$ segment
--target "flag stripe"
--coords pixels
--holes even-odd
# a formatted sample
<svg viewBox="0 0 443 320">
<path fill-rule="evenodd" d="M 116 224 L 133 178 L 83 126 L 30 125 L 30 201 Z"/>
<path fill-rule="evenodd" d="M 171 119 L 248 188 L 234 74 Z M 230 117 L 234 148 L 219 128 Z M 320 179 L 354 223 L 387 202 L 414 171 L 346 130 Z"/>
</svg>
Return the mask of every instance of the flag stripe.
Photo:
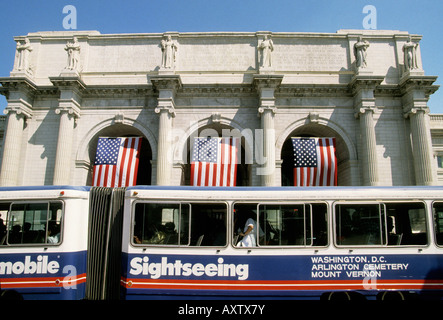
<svg viewBox="0 0 443 320">
<path fill-rule="evenodd" d="M 321 163 L 325 163 L 325 151 L 323 147 L 322 139 L 319 139 L 319 147 L 318 149 L 320 153 L 320 159 Z M 325 181 L 326 177 L 325 178 L 324 170 L 320 169 L 320 174 L 319 181 L 318 185 L 325 185 Z"/>
<path fill-rule="evenodd" d="M 116 173 L 116 175 L 114 181 L 112 181 L 112 183 L 111 187 L 115 187 L 115 183 L 116 181 L 118 186 L 123 184 L 126 177 L 125 178 L 126 162 L 126 156 L 128 148 L 128 145 L 129 139 L 125 139 L 123 145 L 123 147 L 120 147 L 119 158 L 118 163 L 121 163 L 119 169 Z"/>
<path fill-rule="evenodd" d="M 234 146 L 234 148 L 231 148 L 231 166 L 233 166 L 230 171 L 231 173 L 231 177 L 232 185 L 236 186 L 237 167 L 238 155 L 237 150 L 239 150 L 238 141 L 238 139 L 234 139 L 234 137 L 232 143 Z M 234 151 L 235 149 L 235 153 Z"/>
<path fill-rule="evenodd" d="M 133 156 L 133 168 L 131 171 L 132 175 L 132 179 L 130 183 L 132 185 L 136 185 L 138 173 L 139 160 L 140 156 L 140 152 L 141 148 L 142 140 L 141 138 L 137 138 L 136 151 L 135 150 L 136 154 L 134 158 Z"/>
</svg>

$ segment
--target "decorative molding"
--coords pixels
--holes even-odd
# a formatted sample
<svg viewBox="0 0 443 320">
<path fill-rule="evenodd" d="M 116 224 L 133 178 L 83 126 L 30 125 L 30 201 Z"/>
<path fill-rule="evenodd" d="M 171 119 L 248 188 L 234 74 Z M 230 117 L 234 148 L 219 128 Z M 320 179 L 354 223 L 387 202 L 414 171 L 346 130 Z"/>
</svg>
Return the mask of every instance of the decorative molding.
<svg viewBox="0 0 443 320">
<path fill-rule="evenodd" d="M 125 119 L 124 113 L 122 112 L 120 112 L 116 114 L 114 118 L 114 122 L 119 124 L 123 124 Z"/>
<path fill-rule="evenodd" d="M 374 90 L 378 87 L 379 87 L 383 80 L 384 80 L 384 76 L 370 75 L 355 75 L 351 80 L 348 86 L 351 93 L 354 95 L 360 90 Z"/>
<path fill-rule="evenodd" d="M 23 115 L 25 119 L 25 120 L 31 118 L 32 118 L 32 105 L 31 105 L 22 99 L 18 99 L 16 100 L 8 101 L 8 104 L 4 111 L 4 114 L 15 113 L 19 115 Z"/>
<path fill-rule="evenodd" d="M 8 100 L 11 91 L 20 91 L 24 93 L 29 96 L 33 96 L 38 90 L 38 86 L 27 76 L 21 77 L 4 77 L 0 78 L 0 83 L 2 87 L 0 89 L 0 94 L 5 95 Z"/>
<path fill-rule="evenodd" d="M 242 84 L 236 85 L 232 84 L 220 85 L 219 84 L 213 85 L 207 84 L 209 85 L 183 85 L 178 92 L 181 96 L 197 96 L 201 97 L 212 96 L 218 97 L 223 96 L 231 97 L 246 96 L 255 95 L 255 89 L 248 84 Z"/>
<path fill-rule="evenodd" d="M 298 84 L 294 85 L 283 85 L 279 86 L 276 90 L 275 95 L 279 97 L 305 97 L 336 96 L 352 96 L 352 95 L 347 84 L 309 84 Z"/>
<path fill-rule="evenodd" d="M 319 113 L 317 112 L 310 112 L 308 117 L 309 121 L 309 122 L 317 124 L 319 121 Z"/>
<path fill-rule="evenodd" d="M 74 118 L 79 118 L 81 113 L 80 114 L 80 109 L 81 107 L 76 101 L 71 99 L 72 100 L 59 100 L 59 106 L 55 108 L 55 113 L 57 114 L 61 114 L 62 112 L 66 112 L 70 115 L 76 117 Z"/>
<path fill-rule="evenodd" d="M 277 108 L 274 106 L 262 106 L 258 108 L 258 111 L 259 115 L 264 113 L 264 112 L 269 110 L 270 111 L 274 114 L 277 112 Z"/>
<path fill-rule="evenodd" d="M 181 80 L 180 75 L 159 75 L 155 76 L 150 76 L 150 81 L 156 91 L 167 90 L 172 90 L 174 93 L 182 87 L 182 83 Z"/>
<path fill-rule="evenodd" d="M 74 75 L 72 76 L 65 76 L 53 77 L 49 77 L 49 79 L 53 84 L 54 86 L 59 88 L 60 89 L 74 89 L 80 92 L 84 91 L 86 89 L 86 85 L 81 79 L 79 76 Z"/>
<path fill-rule="evenodd" d="M 372 112 L 374 116 L 374 114 L 380 113 L 380 112 L 377 107 L 373 106 L 365 106 L 361 107 L 358 107 L 354 109 L 354 116 L 357 120 L 359 118 L 361 114 L 363 114 L 367 112 Z"/>
<path fill-rule="evenodd" d="M 218 112 L 214 112 L 213 114 L 212 112 L 211 118 L 211 122 L 214 123 L 220 123 L 221 121 L 221 114 Z"/>
<path fill-rule="evenodd" d="M 119 96 L 117 97 L 126 96 L 142 96 L 153 95 L 154 92 L 151 85 L 118 85 L 114 86 L 100 85 L 93 85 L 86 87 L 83 93 L 83 97 L 91 97 L 95 96 L 102 97 L 108 97 Z"/>
<path fill-rule="evenodd" d="M 284 75 L 270 74 L 257 74 L 253 76 L 253 85 L 256 89 L 256 90 L 260 92 L 260 90 L 265 89 L 275 89 L 279 87 L 281 85 Z"/>
<path fill-rule="evenodd" d="M 437 80 L 437 76 L 419 76 L 409 75 L 409 76 L 401 78 L 398 86 L 400 91 L 401 95 L 405 95 L 413 90 L 419 90 L 424 92 L 427 98 L 438 90 L 439 85 L 432 85 Z"/>
</svg>

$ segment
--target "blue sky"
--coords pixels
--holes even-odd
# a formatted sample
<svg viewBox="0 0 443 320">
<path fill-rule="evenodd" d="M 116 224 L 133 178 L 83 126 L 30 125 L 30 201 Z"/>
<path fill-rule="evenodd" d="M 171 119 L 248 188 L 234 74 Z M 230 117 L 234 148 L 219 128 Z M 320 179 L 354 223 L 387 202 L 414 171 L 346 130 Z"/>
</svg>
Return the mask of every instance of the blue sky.
<svg viewBox="0 0 443 320">
<path fill-rule="evenodd" d="M 13 37 L 39 31 L 62 31 L 65 15 L 62 11 L 66 5 L 74 5 L 77 10 L 77 30 L 97 30 L 103 33 L 144 33 L 174 31 L 182 32 L 205 31 L 245 31 L 300 32 L 335 32 L 340 29 L 363 29 L 362 21 L 366 15 L 362 11 L 366 5 L 374 5 L 377 10 L 377 29 L 399 30 L 422 35 L 421 48 L 425 74 L 440 76 L 436 83 L 441 85 L 443 80 L 443 0 L 405 0 L 401 1 L 391 0 L 275 0 L 271 1 L 251 0 L 88 0 L 0 0 L 0 77 L 8 76 L 13 66 L 15 47 Z M 443 113 L 443 87 L 428 101 L 432 113 Z M 6 99 L 0 95 L 0 112 L 6 107 Z"/>
</svg>

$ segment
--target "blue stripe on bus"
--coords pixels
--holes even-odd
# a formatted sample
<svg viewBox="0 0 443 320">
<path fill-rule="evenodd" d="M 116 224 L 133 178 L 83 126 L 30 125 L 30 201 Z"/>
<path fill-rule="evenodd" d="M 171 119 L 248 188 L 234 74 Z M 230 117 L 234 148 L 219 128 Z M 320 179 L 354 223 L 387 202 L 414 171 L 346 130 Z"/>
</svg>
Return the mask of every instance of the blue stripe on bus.
<svg viewBox="0 0 443 320">
<path fill-rule="evenodd" d="M 84 298 L 85 291 L 87 251 L 80 251 L 78 252 L 48 252 L 30 253 L 26 252 L 6 254 L 4 253 L 0 254 L 0 288 L 3 290 L 14 290 L 23 295 L 24 299 L 80 299 Z"/>
<path fill-rule="evenodd" d="M 124 253 L 122 284 L 128 295 L 145 295 L 149 296 L 161 294 L 178 295 L 261 296 L 295 296 L 307 294 L 311 295 L 329 291 L 354 290 L 374 291 L 381 290 L 443 290 L 443 255 L 425 254 L 371 254 L 337 255 L 249 256 L 209 255 L 128 254 Z"/>
</svg>

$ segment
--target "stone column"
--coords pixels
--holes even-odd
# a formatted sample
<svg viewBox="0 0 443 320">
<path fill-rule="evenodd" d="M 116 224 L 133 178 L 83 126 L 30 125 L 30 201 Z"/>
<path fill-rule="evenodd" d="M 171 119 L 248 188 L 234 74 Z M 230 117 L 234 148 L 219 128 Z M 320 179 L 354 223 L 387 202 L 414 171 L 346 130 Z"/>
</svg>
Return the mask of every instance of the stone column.
<svg viewBox="0 0 443 320">
<path fill-rule="evenodd" d="M 157 185 L 171 185 L 171 177 L 173 165 L 172 144 L 171 137 L 173 124 L 172 120 L 175 116 L 175 104 L 174 100 L 177 89 L 181 86 L 181 81 L 179 75 L 160 75 L 151 78 L 151 81 L 159 93 L 158 104 L 155 112 L 159 114 L 159 128 L 158 137 L 157 160 Z"/>
<path fill-rule="evenodd" d="M 7 124 L 3 149 L 3 154 L 2 165 L 0 173 L 0 186 L 15 186 L 20 185 L 19 181 L 20 165 L 24 162 L 22 158 L 26 151 L 26 146 L 22 145 L 25 124 L 27 119 L 32 117 L 32 110 L 33 96 L 37 86 L 26 76 L 12 76 L 9 78 L 0 78 L 2 87 L 5 88 L 8 105 L 5 110 L 7 117 Z"/>
<path fill-rule="evenodd" d="M 159 107 L 155 109 L 155 113 L 159 113 L 159 122 L 158 145 L 157 172 L 157 185 L 170 185 L 172 164 L 172 159 L 171 155 L 168 151 L 170 150 L 171 138 L 170 136 L 172 128 L 172 119 L 175 115 L 174 108 Z"/>
<path fill-rule="evenodd" d="M 412 138 L 412 144 L 414 167 L 417 185 L 435 185 L 435 178 L 433 174 L 431 158 L 432 156 L 432 150 L 429 138 L 429 128 L 427 124 L 428 120 L 428 109 L 419 109 L 415 108 L 410 110 L 411 111 L 405 115 L 410 117 L 410 123 Z"/>
<path fill-rule="evenodd" d="M 54 171 L 53 184 L 56 185 L 67 185 L 71 184 L 71 174 L 73 170 L 72 151 L 75 121 L 80 115 L 81 92 L 85 87 L 84 83 L 76 76 L 68 78 L 64 77 L 51 78 L 52 83 L 59 87 L 60 93 L 59 106 L 56 108 L 55 113 L 60 115 L 59 130 L 58 134 L 56 155 Z"/>
<path fill-rule="evenodd" d="M 275 145 L 276 141 L 274 123 L 274 116 L 277 110 L 275 106 L 275 91 L 281 83 L 283 76 L 277 75 L 261 75 L 254 75 L 254 83 L 259 94 L 260 104 L 258 111 L 261 118 L 261 125 L 263 141 L 261 145 L 257 145 L 259 158 L 256 152 L 256 159 L 261 160 L 261 167 L 257 169 L 257 174 L 261 176 L 261 184 L 264 186 L 275 186 Z"/>
<path fill-rule="evenodd" d="M 410 126 L 412 142 L 412 153 L 416 184 L 419 185 L 432 185 L 436 184 L 436 178 L 433 171 L 432 164 L 432 147 L 429 124 L 429 110 L 427 103 L 430 94 L 434 93 L 439 88 L 433 84 L 437 77 L 429 76 L 412 75 L 408 73 L 400 80 L 400 89 L 403 95 L 402 97 L 404 116 L 410 119 Z"/>
<path fill-rule="evenodd" d="M 263 143 L 262 150 L 263 160 L 262 167 L 258 171 L 261 175 L 261 181 L 263 186 L 274 186 L 275 160 L 275 138 L 274 119 L 274 115 L 276 112 L 276 107 L 261 107 L 257 110 L 261 116 L 261 128 L 263 132 Z"/>
<path fill-rule="evenodd" d="M 373 116 L 376 110 L 369 108 L 365 109 L 361 108 L 358 114 L 360 121 L 361 146 L 362 152 L 363 181 L 363 185 L 373 186 L 377 186 L 379 183 L 379 176 L 377 155 L 376 148 L 376 139 Z"/>
<path fill-rule="evenodd" d="M 370 76 L 364 76 L 356 75 L 351 82 L 352 91 L 354 96 L 354 107 L 356 111 L 355 116 L 360 119 L 361 155 L 362 185 L 369 186 L 376 186 L 380 184 L 379 175 L 376 142 L 375 125 L 373 116 L 376 112 L 374 90 L 382 82 L 383 77 L 368 75 Z"/>
<path fill-rule="evenodd" d="M 74 133 L 74 126 L 75 120 L 79 115 L 77 108 L 65 109 L 59 107 L 56 111 L 56 114 L 60 114 L 60 120 L 55 165 L 53 183 L 55 185 L 65 185 L 71 183 L 71 173 L 73 168 L 71 156 L 72 150 L 72 145 Z"/>
<path fill-rule="evenodd" d="M 18 176 L 22 153 L 22 145 L 24 124 L 27 117 L 30 117 L 30 113 L 25 112 L 20 108 L 16 108 L 9 106 L 5 110 L 7 113 L 7 129 L 4 144 L 3 157 L 0 178 L 0 186 L 14 186 L 18 185 Z"/>
</svg>

